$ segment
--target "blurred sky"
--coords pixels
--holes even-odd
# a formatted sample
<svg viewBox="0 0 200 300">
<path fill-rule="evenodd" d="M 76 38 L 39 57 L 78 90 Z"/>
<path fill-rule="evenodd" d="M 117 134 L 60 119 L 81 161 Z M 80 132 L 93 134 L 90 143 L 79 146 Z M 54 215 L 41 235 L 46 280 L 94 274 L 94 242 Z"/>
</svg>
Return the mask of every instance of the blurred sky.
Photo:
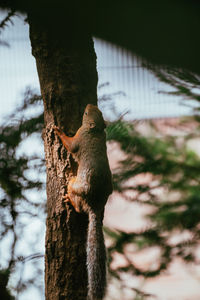
<svg viewBox="0 0 200 300">
<path fill-rule="evenodd" d="M 127 112 L 126 119 L 137 119 L 165 117 L 187 115 L 192 113 L 192 109 L 181 104 L 181 98 L 162 94 L 158 91 L 170 91 L 170 87 L 158 81 L 152 73 L 142 68 L 140 60 L 127 51 L 114 46 L 104 41 L 95 39 L 95 48 L 97 55 L 97 63 L 99 78 L 99 85 L 109 82 L 110 83 L 99 90 L 99 95 L 123 92 L 124 95 L 120 94 L 115 96 L 113 102 L 118 113 L 121 114 Z M 0 117 L 1 119 L 11 112 L 22 100 L 25 87 L 29 86 L 39 90 L 39 84 L 36 67 L 35 60 L 31 53 L 31 48 L 29 39 L 28 26 L 24 21 L 24 17 L 20 17 L 16 16 L 13 20 L 13 26 L 10 22 L 7 27 L 1 31 L 0 40 L 8 43 L 10 47 L 0 45 L 0 92 L 1 100 Z M 114 118 L 111 111 L 107 108 L 104 114 L 109 118 Z M 1 11 L 0 16 L 1 21 L 6 13 Z"/>
</svg>

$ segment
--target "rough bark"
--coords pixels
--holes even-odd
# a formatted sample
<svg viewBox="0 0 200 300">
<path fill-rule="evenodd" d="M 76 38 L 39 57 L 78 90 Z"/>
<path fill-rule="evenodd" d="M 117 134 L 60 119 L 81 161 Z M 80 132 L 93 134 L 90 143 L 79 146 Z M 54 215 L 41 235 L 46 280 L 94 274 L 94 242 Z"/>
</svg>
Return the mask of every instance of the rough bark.
<svg viewBox="0 0 200 300">
<path fill-rule="evenodd" d="M 77 214 L 70 205 L 64 203 L 62 197 L 66 191 L 69 179 L 76 171 L 76 166 L 72 159 L 61 144 L 60 140 L 55 136 L 52 130 L 52 124 L 58 125 L 67 135 L 73 135 L 80 125 L 83 111 L 87 103 L 97 104 L 97 94 L 96 90 L 97 84 L 96 57 L 93 42 L 90 34 L 86 33 L 83 28 L 79 29 L 75 26 L 72 28 L 69 24 L 69 20 L 65 23 L 62 19 L 62 23 L 45 26 L 45 22 L 37 22 L 37 16 L 29 14 L 30 36 L 32 48 L 32 52 L 36 60 L 37 67 L 40 83 L 41 91 L 44 103 L 44 118 L 45 122 L 44 137 L 44 143 L 46 159 L 47 181 L 47 211 L 46 234 L 45 277 L 45 286 L 46 299 L 51 300 L 63 299 L 76 300 L 87 299 L 87 293 L 86 251 L 85 246 L 88 220 L 85 215 Z"/>
</svg>

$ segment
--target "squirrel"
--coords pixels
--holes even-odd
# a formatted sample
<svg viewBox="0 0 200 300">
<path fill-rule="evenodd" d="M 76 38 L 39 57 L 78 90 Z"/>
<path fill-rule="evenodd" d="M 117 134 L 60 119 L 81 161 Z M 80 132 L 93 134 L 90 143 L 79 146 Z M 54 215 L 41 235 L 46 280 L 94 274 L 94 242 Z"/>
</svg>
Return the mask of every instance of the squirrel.
<svg viewBox="0 0 200 300">
<path fill-rule="evenodd" d="M 88 104 L 85 109 L 83 116 L 82 125 L 78 130 L 74 137 L 68 137 L 56 126 L 54 126 L 54 131 L 60 138 L 64 146 L 72 155 L 78 165 L 77 175 L 69 181 L 67 194 L 64 196 L 65 202 L 69 202 L 74 208 L 76 212 L 80 213 L 82 212 L 88 214 L 89 224 L 88 222 L 87 243 L 87 260 L 88 282 L 88 299 L 93 300 L 100 300 L 104 298 L 106 287 L 106 253 L 102 228 L 102 221 L 104 213 L 104 208 L 107 201 L 108 197 L 113 191 L 112 182 L 112 177 L 108 161 L 106 149 L 106 135 L 104 131 L 106 125 L 101 112 L 96 105 Z"/>
</svg>

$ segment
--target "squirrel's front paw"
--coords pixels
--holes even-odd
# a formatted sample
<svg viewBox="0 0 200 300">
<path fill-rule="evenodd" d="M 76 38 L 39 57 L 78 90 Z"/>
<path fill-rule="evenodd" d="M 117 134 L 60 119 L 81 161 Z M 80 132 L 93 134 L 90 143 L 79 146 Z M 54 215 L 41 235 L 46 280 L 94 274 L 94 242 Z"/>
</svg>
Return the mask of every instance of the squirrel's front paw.
<svg viewBox="0 0 200 300">
<path fill-rule="evenodd" d="M 71 203 L 71 202 L 70 198 L 68 194 L 66 194 L 62 196 L 62 200 L 63 199 L 65 203 Z"/>
<path fill-rule="evenodd" d="M 55 133 L 59 135 L 60 133 L 61 135 L 61 131 L 58 126 L 54 125 L 53 124 L 52 128 L 55 132 Z"/>
<path fill-rule="evenodd" d="M 60 130 L 58 126 L 54 125 L 52 127 L 53 130 Z"/>
</svg>

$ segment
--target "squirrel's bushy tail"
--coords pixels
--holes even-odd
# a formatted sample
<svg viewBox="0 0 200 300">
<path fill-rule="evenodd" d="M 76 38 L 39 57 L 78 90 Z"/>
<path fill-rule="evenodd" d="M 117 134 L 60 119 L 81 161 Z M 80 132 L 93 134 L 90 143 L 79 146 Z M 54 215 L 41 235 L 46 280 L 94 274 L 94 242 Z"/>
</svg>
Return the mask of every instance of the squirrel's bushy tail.
<svg viewBox="0 0 200 300">
<path fill-rule="evenodd" d="M 92 210 L 89 214 L 89 218 L 87 248 L 87 258 L 88 280 L 88 300 L 102 300 L 105 294 L 106 284 L 106 253 L 102 228 L 101 216 L 95 214 Z"/>
</svg>

